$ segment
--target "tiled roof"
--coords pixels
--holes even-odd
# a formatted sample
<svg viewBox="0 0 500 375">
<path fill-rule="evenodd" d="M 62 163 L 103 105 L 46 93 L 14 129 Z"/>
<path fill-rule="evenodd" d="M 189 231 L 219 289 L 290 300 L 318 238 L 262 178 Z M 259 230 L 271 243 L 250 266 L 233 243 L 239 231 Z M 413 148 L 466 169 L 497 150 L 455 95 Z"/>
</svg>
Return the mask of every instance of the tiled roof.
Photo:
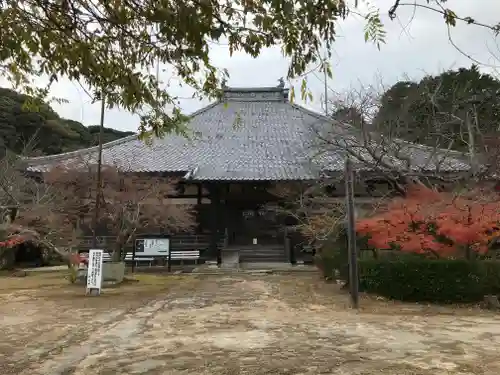
<svg viewBox="0 0 500 375">
<path fill-rule="evenodd" d="M 344 168 L 345 152 L 342 148 L 331 153 L 319 155 L 316 147 L 317 135 L 314 129 L 325 126 L 338 128 L 340 134 L 345 130 L 346 126 L 292 103 L 288 102 L 288 90 L 278 87 L 270 88 L 238 89 L 233 88 L 225 90 L 225 102 L 214 103 L 192 114 L 189 128 L 194 134 L 191 140 L 175 135 L 167 135 L 161 139 L 154 139 L 150 146 L 133 136 L 128 137 L 103 145 L 103 163 L 113 165 L 126 170 L 138 172 L 185 172 L 191 178 L 199 180 L 305 180 L 318 178 L 322 171 L 340 171 Z M 57 164 L 70 164 L 84 161 L 94 163 L 97 155 L 97 147 L 57 155 L 27 159 L 28 170 L 39 172 L 45 171 Z"/>
</svg>

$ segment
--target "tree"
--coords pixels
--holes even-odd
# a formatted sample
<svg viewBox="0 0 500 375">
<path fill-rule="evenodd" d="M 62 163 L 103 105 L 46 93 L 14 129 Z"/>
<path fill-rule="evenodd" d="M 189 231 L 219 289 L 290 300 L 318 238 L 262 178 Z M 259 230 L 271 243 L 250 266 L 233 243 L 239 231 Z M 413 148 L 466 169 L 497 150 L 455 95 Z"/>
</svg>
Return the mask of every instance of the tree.
<svg viewBox="0 0 500 375">
<path fill-rule="evenodd" d="M 149 230 L 173 233 L 192 229 L 195 223 L 194 213 L 191 206 L 176 204 L 172 197 L 175 193 L 176 180 L 161 177 L 141 176 L 123 171 L 111 166 L 103 166 L 102 175 L 102 189 L 99 195 L 96 191 L 95 170 L 96 166 L 91 164 L 83 164 L 79 166 L 74 165 L 54 168 L 42 176 L 44 181 L 58 195 L 57 206 L 52 206 L 51 211 L 54 215 L 53 220 L 49 219 L 45 226 L 52 228 L 62 222 L 69 224 L 82 231 L 95 230 L 99 231 L 96 235 L 109 235 L 114 237 L 114 248 L 106 250 L 112 255 L 115 260 L 124 260 L 126 253 L 126 248 L 131 242 L 137 233 Z M 99 215 L 97 221 L 98 228 L 92 228 L 92 222 L 96 195 L 99 202 Z M 56 246 L 63 244 L 67 241 L 67 236 L 58 236 L 52 243 Z"/>
<path fill-rule="evenodd" d="M 497 177 L 500 160 L 499 134 L 479 137 L 473 154 L 466 150 L 453 150 L 438 143 L 430 144 L 420 144 L 409 141 L 415 132 L 426 133 L 427 129 L 420 130 L 416 123 L 411 121 L 411 117 L 397 116 L 391 122 L 387 119 L 391 132 L 379 127 L 377 118 L 383 110 L 387 110 L 389 103 L 400 107 L 398 103 L 414 101 L 413 88 L 417 85 L 410 82 L 401 82 L 386 92 L 381 85 L 349 90 L 330 99 L 331 113 L 341 112 L 346 108 L 353 108 L 364 119 L 356 124 L 337 121 L 330 126 L 311 124 L 311 131 L 316 135 L 315 152 L 321 160 L 331 161 L 330 165 L 341 165 L 340 161 L 350 156 L 356 170 L 355 189 L 363 189 L 364 196 L 371 198 L 361 204 L 357 202 L 360 213 L 364 215 L 396 196 L 406 196 L 407 188 L 415 182 L 445 190 L 467 187 L 473 187 L 476 183 Z M 315 196 L 305 200 L 302 196 L 291 200 L 297 203 L 297 212 L 303 209 L 301 203 L 306 202 L 331 199 L 331 195 L 324 188 L 336 184 L 343 174 L 339 169 L 329 172 L 325 170 L 320 181 L 316 182 L 316 189 L 310 187 L 305 191 L 315 191 Z M 306 228 L 324 238 L 326 233 L 335 234 L 336 229 L 332 223 L 340 224 L 338 209 L 332 210 L 315 217 L 310 216 L 314 211 L 309 211 Z M 443 100 L 447 100 L 452 108 L 460 104 L 450 90 L 447 98 L 443 92 Z M 429 123 L 439 123 L 443 117 L 432 112 L 428 116 Z M 456 113 L 466 120 L 467 112 Z M 397 95 L 385 95 L 388 91 Z M 369 200 L 374 207 L 370 211 Z"/>
<path fill-rule="evenodd" d="M 334 198 L 328 197 L 327 191 L 329 186 L 321 183 L 282 182 L 275 185 L 268 191 L 280 200 L 279 205 L 272 205 L 269 209 L 288 217 L 291 221 L 287 226 L 289 230 L 300 234 L 309 244 L 322 242 L 333 234 L 337 229 L 338 224 L 342 221 L 345 214 L 343 203 Z M 329 181 L 331 185 L 335 181 Z"/>
<path fill-rule="evenodd" d="M 485 136 L 497 134 L 499 128 L 497 122 L 500 111 L 498 100 L 500 93 L 500 82 L 490 75 L 481 73 L 476 65 L 472 65 L 469 69 L 461 68 L 457 70 L 450 70 L 435 76 L 425 76 L 419 83 L 406 81 L 398 82 L 390 88 L 382 95 L 380 108 L 374 119 L 375 128 L 382 133 L 417 143 L 468 152 L 475 153 L 481 152 Z"/>
<path fill-rule="evenodd" d="M 45 185 L 40 183 L 34 179 L 27 178 L 22 171 L 22 163 L 20 157 L 8 152 L 5 157 L 0 160 L 0 205 L 2 212 L 0 219 L 0 268 L 13 266 L 16 252 L 20 249 L 20 245 L 27 243 L 38 245 L 42 248 L 42 257 L 47 259 L 49 251 L 53 250 L 44 245 L 41 236 L 33 224 L 53 220 L 50 208 L 56 205 L 54 200 L 58 197 Z M 57 233 L 71 234 L 73 229 L 61 222 L 50 231 L 46 231 L 48 236 Z M 58 253 L 70 264 L 72 260 L 64 253 Z M 67 243 L 71 246 L 72 237 L 68 236 Z"/>
<path fill-rule="evenodd" d="M 282 44 L 284 53 L 291 58 L 289 76 L 302 75 L 309 63 L 314 63 L 323 42 L 330 44 L 335 40 L 335 22 L 346 15 L 347 8 L 343 1 L 329 0 L 322 7 L 303 1 L 295 1 L 285 5 L 271 2 L 234 2 L 223 4 L 216 1 L 162 2 L 143 0 L 118 2 L 78 0 L 50 1 L 32 0 L 14 1 L 8 0 L 2 4 L 0 23 L 4 48 L 1 70 L 17 86 L 30 88 L 30 76 L 45 74 L 53 81 L 64 77 L 84 83 L 89 87 L 93 98 L 98 100 L 103 94 L 109 106 L 118 105 L 141 116 L 140 132 L 152 131 L 157 136 L 168 130 L 181 130 L 186 117 L 181 114 L 177 101 L 149 70 L 153 64 L 165 63 L 182 82 L 194 88 L 198 96 L 218 97 L 221 80 L 227 75 L 212 64 L 209 54 L 211 42 L 227 41 L 231 52 L 240 49 L 256 57 L 264 47 Z M 164 108 L 173 106 L 174 110 L 169 114 Z M 43 95 L 48 92 L 42 90 L 35 93 Z"/>
<path fill-rule="evenodd" d="M 500 149 L 496 140 L 500 138 L 500 129 L 496 127 L 496 89 L 499 83 L 490 76 L 481 74 L 474 68 L 445 72 L 437 77 L 426 78 L 417 84 L 407 81 L 400 82 L 385 91 L 383 84 L 350 90 L 331 99 L 332 112 L 345 107 L 354 108 L 365 119 L 356 126 L 336 123 L 330 128 L 312 125 L 312 131 L 317 134 L 317 153 L 326 155 L 343 153 L 350 156 L 358 169 L 364 170 L 364 175 L 370 169 L 371 178 L 388 180 L 394 188 L 404 195 L 404 185 L 413 180 L 419 180 L 425 183 L 444 184 L 471 183 L 494 177 L 498 172 Z M 477 82 L 470 83 L 471 76 L 477 78 Z M 462 146 L 454 148 L 460 141 Z M 441 110 L 436 109 L 436 102 Z"/>
<path fill-rule="evenodd" d="M 365 120 L 360 112 L 359 112 L 357 107 L 353 106 L 343 106 L 336 108 L 334 112 L 332 113 L 332 117 L 336 120 L 344 123 L 356 126 L 363 126 Z"/>
<path fill-rule="evenodd" d="M 320 245 L 328 241 L 335 240 L 340 233 L 339 229 L 345 222 L 346 215 L 345 200 L 345 184 L 341 175 L 337 177 L 323 178 L 313 182 L 281 182 L 276 184 L 269 189 L 270 193 L 279 199 L 279 204 L 272 204 L 267 208 L 288 218 L 287 227 L 289 231 L 300 234 L 301 240 L 310 245 Z M 393 196 L 389 186 L 384 181 L 368 180 L 358 180 L 355 189 L 356 193 L 365 195 L 365 199 L 357 204 L 356 213 L 357 217 L 363 217 L 373 212 L 375 208 L 375 203 L 380 204 Z"/>
<path fill-rule="evenodd" d="M 87 86 L 93 99 L 99 99 L 103 94 L 109 107 L 120 106 L 141 116 L 140 133 L 147 135 L 149 131 L 158 136 L 169 130 L 183 131 L 183 125 L 187 118 L 181 113 L 177 101 L 149 70 L 153 64 L 165 64 L 182 83 L 193 87 L 197 96 L 219 97 L 222 80 L 228 75 L 214 66 L 209 54 L 211 44 L 226 41 L 231 52 L 241 50 L 255 57 L 266 47 L 280 46 L 290 62 L 288 78 L 301 76 L 314 64 L 320 63 L 320 51 L 325 45 L 330 55 L 336 36 L 336 25 L 349 14 L 360 15 L 357 0 L 350 9 L 344 0 L 328 0 L 319 4 L 298 0 L 285 3 L 272 1 L 240 1 L 223 2 L 212 0 L 198 0 L 191 2 L 182 2 L 139 0 L 116 1 L 62 0 L 6 0 L 1 4 L 0 20 L 2 52 L 0 67 L 2 74 L 27 93 L 42 97 L 47 97 L 48 88 L 34 90 L 30 80 L 34 76 L 46 75 L 53 81 L 64 78 L 77 81 Z M 360 16 L 366 17 L 365 39 L 381 45 L 385 35 L 378 10 L 372 10 Z M 443 8 L 444 0 L 435 0 L 426 8 L 445 14 L 445 23 L 452 25 L 461 20 L 470 24 L 481 25 L 472 19 L 459 17 L 451 11 Z M 405 5 L 396 0 L 389 13 L 393 18 L 397 8 Z M 174 108 L 170 113 L 164 108 Z"/>
<path fill-rule="evenodd" d="M 30 154 L 55 154 L 93 146 L 97 144 L 98 127 L 87 127 L 76 121 L 61 118 L 48 104 L 40 105 L 36 111 L 31 111 L 25 107 L 25 103 L 34 99 L 10 89 L 0 88 L 0 157 L 5 155 L 6 149 L 18 154 L 26 154 L 28 148 Z M 104 128 L 104 141 L 112 141 L 135 133 Z"/>
<path fill-rule="evenodd" d="M 471 253 L 486 254 L 492 242 L 500 232 L 500 197 L 489 191 L 474 190 L 462 195 L 436 191 L 421 184 L 414 184 L 409 189 L 406 197 L 392 200 L 385 209 L 372 217 L 359 220 L 356 225 L 356 229 L 359 234 L 368 237 L 368 244 L 377 249 L 397 249 L 403 252 L 436 256 L 437 257 L 461 256 L 465 254 L 469 257 Z"/>
<path fill-rule="evenodd" d="M 16 245 L 29 242 L 41 247 L 47 252 L 55 252 L 71 266 L 79 261 L 74 257 L 73 248 L 80 246 L 82 234 L 94 229 L 91 224 L 96 193 L 95 166 L 87 163 L 55 168 L 39 177 L 29 177 L 23 174 L 19 165 L 20 159 L 14 156 L 7 162 L 6 158 L 0 163 L 2 167 L 0 179 L 0 206 L 6 208 L 0 223 L 0 265 L 5 258 L 12 264 L 12 256 L 17 249 Z M 124 250 L 136 233 L 148 230 L 165 230 L 172 232 L 192 229 L 195 221 L 191 206 L 175 204 L 170 196 L 175 194 L 175 180 L 157 177 L 139 176 L 118 170 L 111 166 L 103 166 L 103 189 L 99 197 L 100 207 L 98 222 L 99 235 L 110 235 L 114 237 L 114 248 L 107 249 L 115 259 L 123 259 L 125 255 Z"/>
</svg>

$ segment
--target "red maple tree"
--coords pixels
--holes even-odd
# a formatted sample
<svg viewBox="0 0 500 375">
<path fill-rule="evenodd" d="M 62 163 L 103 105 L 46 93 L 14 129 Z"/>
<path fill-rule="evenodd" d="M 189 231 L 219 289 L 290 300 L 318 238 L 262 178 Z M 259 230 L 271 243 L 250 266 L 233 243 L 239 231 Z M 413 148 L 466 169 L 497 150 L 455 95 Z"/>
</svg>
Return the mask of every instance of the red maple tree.
<svg viewBox="0 0 500 375">
<path fill-rule="evenodd" d="M 484 192 L 476 190 L 464 195 L 456 195 L 449 193 L 435 191 L 420 184 L 415 184 L 409 187 L 407 197 L 396 199 L 389 203 L 385 210 L 372 217 L 359 220 L 356 227 L 358 234 L 368 237 L 368 244 L 378 249 L 398 248 L 402 251 L 421 254 L 431 254 L 441 257 L 456 256 L 464 254 L 464 250 L 483 254 L 487 252 L 491 241 L 500 233 L 500 201 L 497 196 L 491 195 L 484 196 Z"/>
</svg>

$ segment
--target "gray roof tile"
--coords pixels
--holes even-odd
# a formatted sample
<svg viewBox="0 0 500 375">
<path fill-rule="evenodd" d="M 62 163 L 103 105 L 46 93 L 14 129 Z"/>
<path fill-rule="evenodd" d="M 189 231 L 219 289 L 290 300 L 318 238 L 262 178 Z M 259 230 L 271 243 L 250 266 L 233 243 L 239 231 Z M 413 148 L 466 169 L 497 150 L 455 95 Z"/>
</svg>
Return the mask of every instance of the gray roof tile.
<svg viewBox="0 0 500 375">
<path fill-rule="evenodd" d="M 138 172 L 190 172 L 190 178 L 201 180 L 305 180 L 318 178 L 321 171 L 340 171 L 344 168 L 345 153 L 340 149 L 326 155 L 318 155 L 315 129 L 319 126 L 338 127 L 339 133 L 345 130 L 345 126 L 304 108 L 290 103 L 285 99 L 287 91 L 280 88 L 262 88 L 258 89 L 231 89 L 226 91 L 227 104 L 215 103 L 196 112 L 192 115 L 189 127 L 195 135 L 190 140 L 177 135 L 167 135 L 161 139 L 154 139 L 150 146 L 132 136 L 108 143 L 103 146 L 103 163 Z M 97 147 L 58 155 L 27 159 L 28 169 L 32 171 L 45 171 L 60 163 L 67 165 L 84 161 L 94 163 L 97 155 Z M 416 159 L 426 158 L 417 152 Z"/>
</svg>

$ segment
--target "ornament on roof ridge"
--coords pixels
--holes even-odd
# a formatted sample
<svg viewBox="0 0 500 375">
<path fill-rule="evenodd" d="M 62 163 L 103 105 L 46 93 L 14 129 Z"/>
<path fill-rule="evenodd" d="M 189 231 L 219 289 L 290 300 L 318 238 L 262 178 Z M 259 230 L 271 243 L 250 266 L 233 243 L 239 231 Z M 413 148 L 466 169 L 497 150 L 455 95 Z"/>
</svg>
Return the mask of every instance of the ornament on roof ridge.
<svg viewBox="0 0 500 375">
<path fill-rule="evenodd" d="M 284 78 L 282 77 L 278 80 L 279 84 L 276 86 L 279 88 L 284 88 L 285 84 Z"/>
</svg>

